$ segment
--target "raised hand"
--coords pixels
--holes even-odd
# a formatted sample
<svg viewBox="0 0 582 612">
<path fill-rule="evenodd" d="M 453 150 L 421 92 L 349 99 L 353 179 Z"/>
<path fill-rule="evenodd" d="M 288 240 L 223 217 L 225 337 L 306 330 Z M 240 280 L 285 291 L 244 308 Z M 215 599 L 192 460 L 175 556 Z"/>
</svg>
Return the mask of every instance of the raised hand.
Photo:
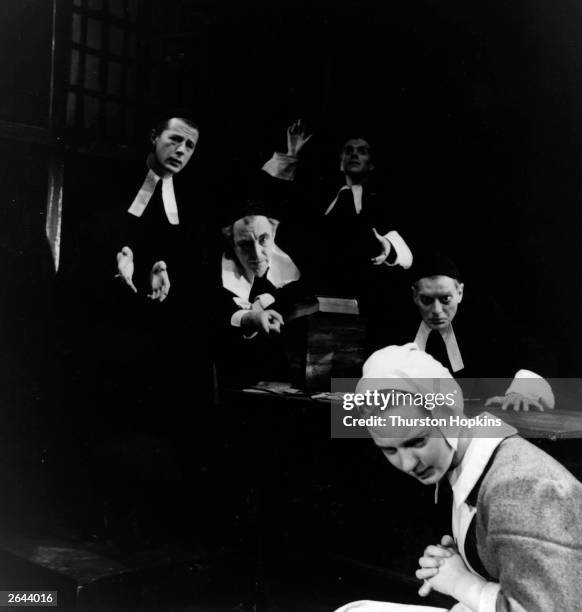
<svg viewBox="0 0 582 612">
<path fill-rule="evenodd" d="M 293 156 L 297 156 L 302 148 L 309 140 L 312 136 L 312 134 L 307 135 L 305 127 L 301 119 L 298 119 L 287 128 L 287 155 Z"/>
<path fill-rule="evenodd" d="M 541 398 L 537 401 L 522 394 L 514 391 L 503 396 L 495 396 L 488 399 L 485 403 L 485 407 L 499 405 L 502 410 L 508 410 L 520 411 L 520 409 L 526 412 L 534 408 L 540 411 L 540 412 L 547 408 L 552 410 L 552 406 L 547 405 Z"/>
</svg>

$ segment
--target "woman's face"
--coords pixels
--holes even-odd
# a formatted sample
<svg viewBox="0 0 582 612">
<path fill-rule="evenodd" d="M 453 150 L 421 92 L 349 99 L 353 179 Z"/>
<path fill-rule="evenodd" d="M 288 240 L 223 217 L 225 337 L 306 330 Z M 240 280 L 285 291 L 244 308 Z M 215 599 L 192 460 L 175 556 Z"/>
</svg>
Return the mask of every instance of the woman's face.
<svg viewBox="0 0 582 612">
<path fill-rule="evenodd" d="M 450 468 L 454 452 L 439 429 L 435 427 L 421 427 L 393 428 L 385 427 L 369 429 L 375 443 L 381 450 L 390 463 L 398 469 L 412 476 L 425 485 L 434 484 L 440 480 Z"/>
</svg>

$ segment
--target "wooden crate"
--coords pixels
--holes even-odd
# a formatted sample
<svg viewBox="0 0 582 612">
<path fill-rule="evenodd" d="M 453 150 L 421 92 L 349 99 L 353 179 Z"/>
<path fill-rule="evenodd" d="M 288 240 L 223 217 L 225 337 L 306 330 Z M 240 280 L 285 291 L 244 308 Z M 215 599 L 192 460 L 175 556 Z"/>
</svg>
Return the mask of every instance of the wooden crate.
<svg viewBox="0 0 582 612">
<path fill-rule="evenodd" d="M 293 320 L 292 325 L 287 331 L 287 344 L 292 373 L 292 381 L 295 386 L 311 390 L 329 391 L 332 377 L 360 377 L 364 356 L 365 327 L 359 313 L 357 300 L 332 297 L 317 297 L 317 307 L 304 311 L 303 315 Z"/>
</svg>

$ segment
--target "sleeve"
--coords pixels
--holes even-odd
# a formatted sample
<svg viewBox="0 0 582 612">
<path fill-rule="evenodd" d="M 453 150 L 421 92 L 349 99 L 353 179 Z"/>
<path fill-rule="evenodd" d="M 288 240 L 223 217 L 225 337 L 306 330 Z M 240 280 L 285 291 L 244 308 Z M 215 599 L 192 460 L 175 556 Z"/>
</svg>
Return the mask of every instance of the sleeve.
<svg viewBox="0 0 582 612">
<path fill-rule="evenodd" d="M 487 582 L 481 591 L 478 612 L 496 612 L 496 602 L 501 588 L 500 584 L 492 582 Z"/>
<path fill-rule="evenodd" d="M 297 156 L 288 155 L 276 152 L 275 152 L 272 157 L 263 165 L 262 170 L 274 178 L 287 181 L 294 181 L 296 172 L 298 159 Z"/>
<path fill-rule="evenodd" d="M 304 166 L 299 172 L 300 164 L 297 157 L 274 152 L 273 157 L 264 164 L 260 172 L 256 172 L 255 182 L 256 194 L 269 203 L 271 210 L 281 223 L 278 233 L 278 243 L 282 236 L 289 235 L 289 240 L 283 239 L 283 244 L 293 245 L 295 241 L 294 234 L 305 226 L 305 215 L 313 216 L 312 202 L 313 184 Z"/>
<path fill-rule="evenodd" d="M 371 226 L 376 229 L 383 239 L 389 241 L 391 248 L 391 252 L 384 264 L 390 266 L 399 266 L 405 269 L 409 269 L 413 262 L 413 254 L 415 250 L 409 238 L 412 233 L 408 224 L 404 220 L 401 208 L 393 204 L 391 199 L 382 192 L 372 191 L 363 203 L 363 210 Z M 404 236 L 409 236 L 405 241 Z"/>
<path fill-rule="evenodd" d="M 520 460 L 515 453 L 510 459 L 511 463 L 502 477 L 494 479 L 494 485 L 485 487 L 481 504 L 483 508 L 482 519 L 485 532 L 481 534 L 488 561 L 497 568 L 499 575 L 499 587 L 495 593 L 493 585 L 483 590 L 479 612 L 545 612 L 549 610 L 576 610 L 582 598 L 582 582 L 578 579 L 582 572 L 582 523 L 579 518 L 582 507 L 582 486 L 565 470 L 536 475 L 533 471 L 544 472 L 544 466 L 537 460 L 539 455 L 532 458 L 532 474 L 518 478 Z"/>
<path fill-rule="evenodd" d="M 504 394 L 514 393 L 518 393 L 523 395 L 534 401 L 538 401 L 545 407 L 552 409 L 555 407 L 555 398 L 550 384 L 544 378 L 529 370 L 521 369 L 516 373 L 512 382 Z"/>
<path fill-rule="evenodd" d="M 409 269 L 413 262 L 413 256 L 409 247 L 400 234 L 396 230 L 392 230 L 382 237 L 389 241 L 391 246 L 395 252 L 396 256 L 395 259 L 391 258 L 386 260 L 385 264 L 389 266 L 394 266 L 399 265 L 405 269 Z"/>
<path fill-rule="evenodd" d="M 416 605 L 395 603 L 366 600 L 361 600 L 346 604 L 335 610 L 335 612 L 447 612 L 445 608 L 422 605 Z M 455 606 L 450 612 L 470 612 L 464 607 L 459 607 Z"/>
<path fill-rule="evenodd" d="M 235 342 L 251 340 L 257 336 L 258 332 L 253 332 L 247 335 L 242 329 L 242 317 L 251 309 L 238 307 L 232 299 L 232 294 L 223 289 L 217 300 L 214 326 L 216 330 L 216 335 L 220 340 L 217 345 L 220 347 L 228 346 Z"/>
</svg>

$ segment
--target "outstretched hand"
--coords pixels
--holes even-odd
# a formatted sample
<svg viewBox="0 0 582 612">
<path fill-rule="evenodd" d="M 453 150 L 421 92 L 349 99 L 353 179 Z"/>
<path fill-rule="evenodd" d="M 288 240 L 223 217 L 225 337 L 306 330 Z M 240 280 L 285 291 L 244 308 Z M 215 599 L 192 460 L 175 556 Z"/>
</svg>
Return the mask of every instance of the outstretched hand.
<svg viewBox="0 0 582 612">
<path fill-rule="evenodd" d="M 117 266 L 118 272 L 115 276 L 115 278 L 119 278 L 137 294 L 137 289 L 133 282 L 134 266 L 133 251 L 127 246 L 122 248 L 120 252 L 117 253 Z"/>
<path fill-rule="evenodd" d="M 380 255 L 371 258 L 372 265 L 380 265 L 385 262 L 389 255 L 391 250 L 391 244 L 388 239 L 378 233 L 375 228 L 372 228 L 374 235 L 379 242 L 382 248 L 382 252 Z"/>
<path fill-rule="evenodd" d="M 305 144 L 309 141 L 312 136 L 312 134 L 307 135 L 306 129 L 301 119 L 298 119 L 287 128 L 287 155 L 293 156 L 297 156 Z"/>
<path fill-rule="evenodd" d="M 162 302 L 167 298 L 170 290 L 170 282 L 167 267 L 164 261 L 159 261 L 154 264 L 150 273 L 150 282 L 151 292 L 147 297 L 155 301 Z"/>
<path fill-rule="evenodd" d="M 280 333 L 282 324 L 284 326 L 284 321 L 282 315 L 276 311 L 271 309 L 265 310 L 250 310 L 246 312 L 241 322 L 244 327 L 248 329 L 252 329 L 255 332 L 262 332 L 269 335 L 271 332 Z"/>
<path fill-rule="evenodd" d="M 526 412 L 534 408 L 542 412 L 546 409 L 553 409 L 542 398 L 535 400 L 517 392 L 512 392 L 502 396 L 495 396 L 486 400 L 485 407 L 499 405 L 502 410 L 512 409 L 517 412 L 521 410 Z"/>
</svg>

